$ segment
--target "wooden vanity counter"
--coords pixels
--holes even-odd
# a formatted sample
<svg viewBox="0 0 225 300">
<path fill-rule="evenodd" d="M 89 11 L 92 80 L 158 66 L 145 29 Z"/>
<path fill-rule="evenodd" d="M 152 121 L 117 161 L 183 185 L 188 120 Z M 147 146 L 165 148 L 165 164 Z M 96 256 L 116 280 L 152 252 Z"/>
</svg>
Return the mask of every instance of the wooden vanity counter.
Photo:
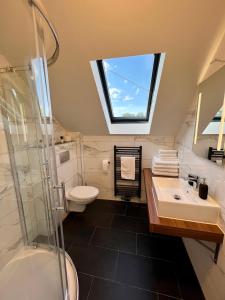
<svg viewBox="0 0 225 300">
<path fill-rule="evenodd" d="M 158 217 L 152 190 L 152 177 L 153 177 L 151 169 L 143 169 L 144 176 L 145 188 L 147 200 L 149 217 L 149 228 L 150 232 L 162 234 L 166 235 L 183 237 L 192 238 L 197 240 L 201 240 L 210 241 L 220 244 L 223 242 L 224 234 L 218 225 L 209 224 L 189 221 L 175 219 L 169 218 Z"/>
</svg>

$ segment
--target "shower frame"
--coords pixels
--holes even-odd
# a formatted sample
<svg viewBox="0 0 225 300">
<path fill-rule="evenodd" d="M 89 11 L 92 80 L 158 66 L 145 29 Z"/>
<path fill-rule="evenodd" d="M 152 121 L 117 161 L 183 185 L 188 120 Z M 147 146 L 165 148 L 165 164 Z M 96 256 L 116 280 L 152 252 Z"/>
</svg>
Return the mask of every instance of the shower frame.
<svg viewBox="0 0 225 300">
<path fill-rule="evenodd" d="M 36 50 L 37 59 L 35 59 L 37 63 L 36 65 L 31 62 L 31 64 L 14 66 L 11 65 L 0 67 L 0 74 L 5 73 L 27 72 L 31 72 L 35 73 L 35 67 L 40 67 L 39 71 L 41 71 L 43 76 L 41 90 L 42 102 L 46 97 L 49 107 L 49 116 L 45 115 L 41 115 L 41 109 L 39 101 L 37 101 L 36 105 L 39 111 L 39 126 L 43 125 L 45 133 L 43 135 L 44 140 L 43 147 L 39 145 L 29 145 L 36 149 L 41 148 L 38 152 L 40 163 L 42 157 L 42 162 L 40 166 L 43 182 L 44 180 L 45 199 L 46 219 L 48 226 L 51 224 L 54 231 L 53 236 L 54 242 L 51 246 L 50 239 L 51 230 L 49 226 L 48 232 L 48 243 L 47 245 L 36 242 L 31 242 L 29 240 L 23 203 L 14 152 L 14 148 L 10 134 L 10 129 L 7 121 L 5 108 L 2 108 L 3 118 L 9 152 L 11 168 L 13 177 L 17 202 L 24 245 L 28 247 L 46 247 L 53 251 L 55 251 L 58 257 L 63 299 L 69 300 L 68 283 L 66 267 L 66 256 L 64 244 L 64 237 L 62 224 L 62 220 L 60 216 L 60 211 L 66 209 L 65 203 L 62 207 L 60 202 L 59 193 L 59 189 L 62 189 L 63 196 L 65 196 L 64 184 L 59 185 L 57 181 L 56 170 L 56 164 L 54 146 L 54 139 L 53 126 L 50 95 L 48 83 L 48 67 L 55 63 L 59 55 L 60 48 L 59 39 L 52 23 L 39 4 L 36 0 L 27 0 L 32 9 L 34 26 Z M 55 43 L 55 50 L 49 58 L 46 58 L 44 44 L 40 45 L 38 40 L 37 21 L 37 13 L 47 24 L 53 36 Z M 51 128 L 51 141 L 49 144 L 49 137 L 47 128 L 49 124 Z M 41 57 L 38 50 L 40 46 L 43 53 Z"/>
</svg>

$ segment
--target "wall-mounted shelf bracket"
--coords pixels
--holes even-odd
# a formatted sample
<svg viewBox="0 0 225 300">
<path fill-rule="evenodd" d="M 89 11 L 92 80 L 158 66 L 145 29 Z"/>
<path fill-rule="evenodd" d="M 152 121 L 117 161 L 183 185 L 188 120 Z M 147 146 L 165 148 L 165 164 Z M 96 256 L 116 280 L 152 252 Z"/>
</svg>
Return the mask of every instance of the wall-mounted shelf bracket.
<svg viewBox="0 0 225 300">
<path fill-rule="evenodd" d="M 223 243 L 224 237 L 224 233 L 217 224 L 207 224 L 203 223 L 177 219 L 160 217 L 158 216 L 157 211 L 155 204 L 152 188 L 153 187 L 152 178 L 153 177 L 151 169 L 144 169 L 144 175 L 146 196 L 147 200 L 149 217 L 149 231 L 156 233 L 184 238 L 190 238 L 195 240 L 208 250 L 213 253 L 213 260 L 216 265 L 217 263 L 220 249 L 220 245 Z M 205 243 L 206 241 L 215 243 L 216 245 L 215 249 L 209 246 Z"/>
<path fill-rule="evenodd" d="M 205 248 L 214 254 L 213 260 L 216 265 L 217 263 L 220 249 L 220 243 L 216 243 L 216 245 L 215 249 L 213 249 L 207 245 L 202 241 L 198 240 L 195 241 L 197 242 Z"/>
</svg>

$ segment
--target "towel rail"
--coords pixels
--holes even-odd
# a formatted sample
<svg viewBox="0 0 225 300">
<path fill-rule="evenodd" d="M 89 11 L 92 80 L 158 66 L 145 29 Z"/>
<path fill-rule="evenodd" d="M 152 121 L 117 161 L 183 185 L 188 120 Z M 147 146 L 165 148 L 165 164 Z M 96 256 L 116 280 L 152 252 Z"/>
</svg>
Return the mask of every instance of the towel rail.
<svg viewBox="0 0 225 300">
<path fill-rule="evenodd" d="M 129 201 L 131 197 L 141 197 L 141 187 L 142 165 L 142 146 L 138 147 L 126 147 L 114 146 L 114 190 L 115 196 L 120 196 L 124 199 Z M 130 156 L 135 157 L 135 180 L 127 180 L 122 178 L 121 175 L 121 156 Z"/>
</svg>

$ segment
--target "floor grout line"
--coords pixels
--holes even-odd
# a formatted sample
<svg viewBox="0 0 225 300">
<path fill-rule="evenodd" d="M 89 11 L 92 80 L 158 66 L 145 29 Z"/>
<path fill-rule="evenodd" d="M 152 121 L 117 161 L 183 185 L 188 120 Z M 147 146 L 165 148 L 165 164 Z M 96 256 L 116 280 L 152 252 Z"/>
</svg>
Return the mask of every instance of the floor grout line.
<svg viewBox="0 0 225 300">
<path fill-rule="evenodd" d="M 108 231 L 112 230 L 111 231 L 115 230 L 125 233 L 133 234 L 134 236 L 138 234 L 142 234 L 140 233 L 138 233 L 134 231 L 130 231 L 115 227 L 108 227 L 100 225 L 101 226 L 97 225 L 99 226 L 96 226 L 96 228 L 110 230 Z"/>
<path fill-rule="evenodd" d="M 124 216 L 127 216 L 128 205 L 126 204 L 125 208 L 125 212 Z"/>
<path fill-rule="evenodd" d="M 148 258 L 152 260 L 162 261 L 168 263 L 172 264 L 176 264 L 176 262 L 171 260 L 168 260 L 160 258 L 149 256 L 144 255 L 135 253 L 136 252 L 130 252 L 123 250 L 114 248 L 106 247 L 100 245 L 92 244 L 92 246 L 99 248 L 108 250 L 113 251 L 119 251 L 117 252 L 130 255 L 134 255 L 145 258 Z"/>
<path fill-rule="evenodd" d="M 112 248 L 103 246 L 96 244 L 92 244 L 92 246 L 99 248 L 108 250 L 113 251 L 117 251 L 121 253 L 133 255 L 136 255 L 135 252 L 131 252 L 119 249 L 118 247 L 116 248 Z"/>
<path fill-rule="evenodd" d="M 136 232 L 136 255 L 138 255 L 138 248 L 137 250 L 138 246 L 138 236 Z"/>
<path fill-rule="evenodd" d="M 115 214 L 112 214 L 111 220 L 110 224 L 109 229 L 114 228 L 112 226 Z"/>
<path fill-rule="evenodd" d="M 175 300 L 183 300 L 183 298 L 178 297 L 163 293 L 159 292 L 160 291 L 153 290 L 142 288 L 138 286 L 130 284 L 125 283 L 120 281 L 115 280 L 117 279 L 112 279 L 99 276 L 82 272 L 78 272 L 81 274 L 92 277 L 93 280 L 94 278 L 110 282 L 119 284 L 120 285 L 126 286 L 128 287 L 137 289 L 143 291 L 149 292 L 156 295 L 160 295 L 169 297 Z"/>
<path fill-rule="evenodd" d="M 146 218 L 132 216 L 119 214 L 116 213 L 113 215 L 118 216 L 125 218 L 133 219 L 139 221 L 148 222 L 148 219 Z"/>
<path fill-rule="evenodd" d="M 117 270 L 118 266 L 119 256 L 119 249 L 117 252 L 116 262 L 115 260 L 115 266 L 113 278 L 116 279 Z"/>
<path fill-rule="evenodd" d="M 178 274 L 177 273 L 177 267 L 175 270 L 175 274 L 177 285 L 178 290 L 181 297 L 182 299 L 183 297 L 183 295 L 180 283 Z"/>
<path fill-rule="evenodd" d="M 88 246 L 90 246 L 93 238 L 95 234 L 97 227 L 96 225 L 95 227 L 88 242 Z"/>
<path fill-rule="evenodd" d="M 160 295 L 168 297 L 175 300 L 185 300 L 183 298 L 177 297 L 170 295 L 159 292 L 157 292 L 159 298 Z"/>
<path fill-rule="evenodd" d="M 94 280 L 93 276 L 91 282 L 90 286 L 86 300 L 88 300 L 88 299 L 90 295 L 93 284 Z"/>
<path fill-rule="evenodd" d="M 136 234 L 143 234 L 148 235 L 148 233 L 143 233 L 129 230 L 123 229 L 119 227 L 112 227 L 112 229 L 116 229 L 126 232 Z"/>
<path fill-rule="evenodd" d="M 86 291 L 88 290 L 88 294 L 85 300 L 87 300 L 92 296 L 90 296 L 93 291 L 95 284 L 95 278 L 126 286 L 131 288 L 135 288 L 140 290 L 149 292 L 155 295 L 158 300 L 160 299 L 160 295 L 176 300 L 184 300 L 179 275 L 176 270 L 175 274 L 176 282 L 176 292 L 179 296 L 178 297 L 169 295 L 159 292 L 155 290 L 150 290 L 150 285 L 147 284 L 147 289 L 138 287 L 138 286 L 128 284 L 124 282 L 117 281 L 117 278 L 116 278 L 119 266 L 120 254 L 130 255 L 144 258 L 149 259 L 149 264 L 151 264 L 150 259 L 154 265 L 154 261 L 164 262 L 169 264 L 168 267 L 171 268 L 179 263 L 175 260 L 170 260 L 146 255 L 138 254 L 138 239 L 145 236 L 150 238 L 153 237 L 161 239 L 164 239 L 164 236 L 156 235 L 155 236 L 149 232 L 141 232 L 126 230 L 122 228 L 112 227 L 115 217 L 119 216 L 124 218 L 124 222 L 128 220 L 134 220 L 144 223 L 141 221 L 146 221 L 145 219 L 132 216 L 127 216 L 129 207 L 127 204 L 124 209 L 124 213 L 123 215 L 116 213 L 107 213 L 111 218 L 107 222 L 109 226 L 103 226 L 93 225 L 93 231 L 90 236 L 86 241 L 84 247 L 94 246 L 94 247 L 108 250 L 113 252 L 107 252 L 113 257 L 114 263 L 113 269 L 111 275 L 113 279 L 107 278 L 102 277 L 91 274 L 80 272 L 79 273 L 89 276 L 89 281 L 90 287 L 88 284 Z M 93 244 L 95 235 L 98 228 L 104 228 L 108 230 L 117 230 L 126 233 L 132 234 L 132 245 L 131 249 L 133 248 L 134 252 L 125 251 L 117 247 L 113 248 L 102 246 L 97 244 Z M 174 237 L 167 236 L 164 240 L 173 240 Z M 73 242 L 70 242 L 67 251 L 73 246 Z M 83 226 L 82 222 L 79 226 Z M 125 249 L 127 245 L 125 242 Z M 176 243 L 176 238 L 174 240 Z M 105 240 L 103 237 L 103 241 Z M 77 245 L 79 246 L 79 242 Z"/>
</svg>

